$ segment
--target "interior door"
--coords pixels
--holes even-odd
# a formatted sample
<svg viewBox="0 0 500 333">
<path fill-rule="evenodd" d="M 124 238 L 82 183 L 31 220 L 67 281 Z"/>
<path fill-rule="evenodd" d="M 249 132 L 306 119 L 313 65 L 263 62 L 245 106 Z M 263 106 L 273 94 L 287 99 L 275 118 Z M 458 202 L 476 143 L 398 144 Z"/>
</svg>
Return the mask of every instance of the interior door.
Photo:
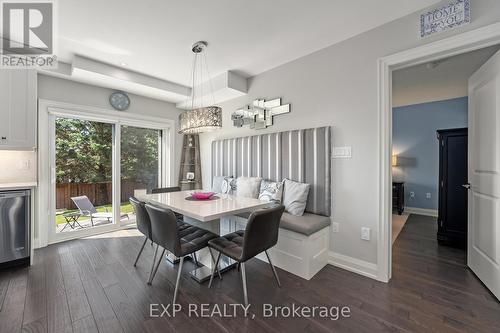
<svg viewBox="0 0 500 333">
<path fill-rule="evenodd" d="M 499 142 L 500 134 L 500 52 L 498 52 L 483 65 L 469 80 L 469 178 L 470 186 L 468 206 L 468 265 L 496 297 L 500 299 L 500 216 L 499 212 L 500 184 L 499 166 L 500 146 Z"/>
</svg>

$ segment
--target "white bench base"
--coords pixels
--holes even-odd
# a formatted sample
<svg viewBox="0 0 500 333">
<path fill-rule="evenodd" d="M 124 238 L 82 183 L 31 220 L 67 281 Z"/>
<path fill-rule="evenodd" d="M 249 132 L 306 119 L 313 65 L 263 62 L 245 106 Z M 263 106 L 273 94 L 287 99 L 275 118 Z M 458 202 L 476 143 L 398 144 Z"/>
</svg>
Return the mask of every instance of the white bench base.
<svg viewBox="0 0 500 333">
<path fill-rule="evenodd" d="M 280 228 L 278 242 L 269 252 L 274 265 L 286 271 L 303 278 L 309 280 L 328 263 L 329 241 L 329 227 L 326 227 L 309 236 Z M 225 234 L 239 230 L 244 230 L 246 225 L 246 219 L 236 216 L 223 218 L 220 221 L 220 228 L 221 234 Z M 262 253 L 256 257 L 263 261 L 267 262 L 266 254 Z"/>
</svg>

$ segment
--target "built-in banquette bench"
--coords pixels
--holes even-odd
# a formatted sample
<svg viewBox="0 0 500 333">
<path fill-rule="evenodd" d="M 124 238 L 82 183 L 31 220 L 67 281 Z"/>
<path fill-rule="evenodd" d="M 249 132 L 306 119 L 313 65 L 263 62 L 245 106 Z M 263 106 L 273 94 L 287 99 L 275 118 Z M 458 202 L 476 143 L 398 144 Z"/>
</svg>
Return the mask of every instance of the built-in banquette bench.
<svg viewBox="0 0 500 333">
<path fill-rule="evenodd" d="M 280 268 L 306 279 L 310 279 L 327 264 L 328 260 L 330 217 L 331 213 L 331 165 L 330 161 L 331 151 L 331 127 L 298 130 L 215 141 L 212 144 L 212 177 L 220 176 L 243 177 L 260 177 L 267 180 L 280 181 L 286 178 L 296 181 L 310 184 L 306 208 L 302 217 L 285 212 L 281 219 L 278 243 L 271 251 L 274 264 Z M 243 229 L 250 212 L 221 220 L 221 234 Z M 266 256 L 262 254 L 258 258 L 267 262 Z"/>
</svg>

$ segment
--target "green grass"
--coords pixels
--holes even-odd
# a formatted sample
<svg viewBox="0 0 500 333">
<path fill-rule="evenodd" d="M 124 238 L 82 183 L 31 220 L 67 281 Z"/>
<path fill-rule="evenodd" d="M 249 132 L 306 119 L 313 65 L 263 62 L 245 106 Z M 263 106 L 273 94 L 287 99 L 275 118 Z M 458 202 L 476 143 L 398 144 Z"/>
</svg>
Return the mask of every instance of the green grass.
<svg viewBox="0 0 500 333">
<path fill-rule="evenodd" d="M 128 203 L 122 203 L 120 206 L 120 211 L 123 213 L 134 213 L 133 208 L 131 204 L 127 202 Z M 109 205 L 105 205 L 96 207 L 97 211 L 100 212 L 106 212 L 106 208 L 110 213 L 112 210 L 112 206 L 110 203 Z M 56 225 L 58 225 L 66 222 L 66 221 L 63 215 L 56 215 Z M 80 217 L 79 221 L 84 221 L 90 219 L 90 218 L 82 216 L 83 217 Z M 67 210 L 63 213 L 77 212 L 77 210 Z"/>
</svg>

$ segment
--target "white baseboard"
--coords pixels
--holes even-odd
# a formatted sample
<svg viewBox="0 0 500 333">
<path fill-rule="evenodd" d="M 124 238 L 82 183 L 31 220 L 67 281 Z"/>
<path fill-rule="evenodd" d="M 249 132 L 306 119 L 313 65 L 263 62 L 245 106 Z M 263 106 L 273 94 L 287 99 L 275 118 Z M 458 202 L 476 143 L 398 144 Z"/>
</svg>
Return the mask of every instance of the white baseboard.
<svg viewBox="0 0 500 333">
<path fill-rule="evenodd" d="M 331 251 L 330 250 L 328 263 L 332 265 L 352 272 L 358 274 L 377 280 L 378 274 L 378 267 L 376 264 L 344 255 Z"/>
<path fill-rule="evenodd" d="M 438 217 L 438 210 L 428 209 L 419 208 L 413 207 L 405 207 L 405 210 L 404 210 L 406 213 L 415 214 L 421 215 L 434 217 Z"/>
</svg>

